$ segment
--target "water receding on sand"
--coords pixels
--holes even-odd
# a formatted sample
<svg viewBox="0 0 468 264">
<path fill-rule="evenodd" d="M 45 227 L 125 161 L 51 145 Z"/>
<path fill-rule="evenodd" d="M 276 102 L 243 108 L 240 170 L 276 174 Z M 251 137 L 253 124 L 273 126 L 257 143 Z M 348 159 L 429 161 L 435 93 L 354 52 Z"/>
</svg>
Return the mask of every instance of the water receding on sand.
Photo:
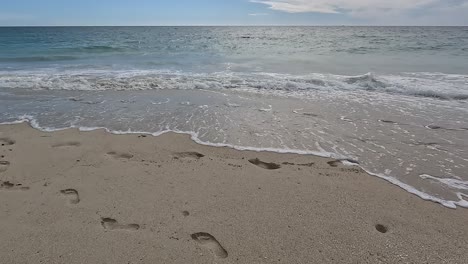
<svg viewBox="0 0 468 264">
<path fill-rule="evenodd" d="M 460 201 L 466 193 L 467 174 L 468 112 L 464 102 L 387 94 L 378 94 L 364 91 L 343 93 L 321 92 L 290 96 L 266 93 L 262 91 L 241 89 L 201 89 L 189 90 L 171 89 L 132 91 L 90 91 L 13 90 L 3 90 L 0 122 L 14 122 L 22 119 L 31 122 L 37 129 L 52 130 L 74 127 L 86 130 L 102 127 L 117 133 L 143 132 L 157 135 L 169 131 L 189 133 L 199 143 L 217 146 L 229 146 L 241 149 L 264 150 L 310 154 L 353 160 L 369 172 L 387 179 L 424 198 L 438 201 L 448 206 L 467 205 Z M 452 184 L 456 180 L 461 184 Z"/>
</svg>

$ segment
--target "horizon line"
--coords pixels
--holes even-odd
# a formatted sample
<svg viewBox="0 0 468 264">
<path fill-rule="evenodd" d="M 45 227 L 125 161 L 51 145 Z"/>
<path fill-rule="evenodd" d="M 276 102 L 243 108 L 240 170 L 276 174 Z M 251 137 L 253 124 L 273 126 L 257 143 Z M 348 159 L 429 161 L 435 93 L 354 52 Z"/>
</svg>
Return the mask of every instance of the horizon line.
<svg viewBox="0 0 468 264">
<path fill-rule="evenodd" d="M 355 24 L 357 25 L 335 24 L 325 25 L 321 24 L 315 25 L 306 25 L 302 24 L 292 25 L 277 24 L 253 25 L 202 25 L 204 24 L 196 25 L 178 25 L 173 25 L 0 25 L 0 28 L 15 27 L 468 27 L 468 25 L 363 25 Z"/>
</svg>

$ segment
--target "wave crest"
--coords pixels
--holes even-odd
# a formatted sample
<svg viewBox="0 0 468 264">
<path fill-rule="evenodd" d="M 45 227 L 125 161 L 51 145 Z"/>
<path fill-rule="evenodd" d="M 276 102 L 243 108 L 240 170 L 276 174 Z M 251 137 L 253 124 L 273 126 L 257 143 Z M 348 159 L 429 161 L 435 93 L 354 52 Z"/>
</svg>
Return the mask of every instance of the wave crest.
<svg viewBox="0 0 468 264">
<path fill-rule="evenodd" d="M 301 76 L 267 73 L 254 73 L 248 74 L 225 72 L 206 74 L 154 71 L 122 71 L 110 72 L 106 71 L 68 72 L 0 72 L 0 88 L 12 88 L 62 90 L 138 90 L 161 89 L 203 89 L 207 90 L 236 89 L 244 91 L 259 92 L 290 96 L 298 95 L 302 96 L 320 92 L 362 92 L 394 94 L 415 97 L 423 97 L 441 100 L 468 100 L 468 89 L 466 83 L 468 76 L 462 75 L 418 74 L 388 75 L 377 76 L 372 73 L 356 76 L 348 76 L 325 74 L 313 74 Z"/>
</svg>

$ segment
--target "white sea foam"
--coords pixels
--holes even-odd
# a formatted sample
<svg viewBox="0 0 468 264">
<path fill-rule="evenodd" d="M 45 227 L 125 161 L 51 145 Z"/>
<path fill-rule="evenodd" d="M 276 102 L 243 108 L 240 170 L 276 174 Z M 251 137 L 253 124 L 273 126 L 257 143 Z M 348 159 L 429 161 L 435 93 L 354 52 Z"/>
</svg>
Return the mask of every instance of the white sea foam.
<svg viewBox="0 0 468 264">
<path fill-rule="evenodd" d="M 423 179 L 429 179 L 435 181 L 436 181 L 449 187 L 454 189 L 463 190 L 468 190 L 468 181 L 464 181 L 456 179 L 448 178 L 441 178 L 432 176 L 427 174 L 424 174 L 419 176 Z"/>
<path fill-rule="evenodd" d="M 311 92 L 321 91 L 328 92 L 341 92 L 364 91 L 378 93 L 400 94 L 406 96 L 425 97 L 446 100 L 468 100 L 468 91 L 466 81 L 468 75 L 431 75 L 427 73 L 417 74 L 383 75 L 377 75 L 370 73 L 357 76 L 347 76 L 327 74 L 290 75 L 286 74 L 264 73 L 253 73 L 249 74 L 226 72 L 220 72 L 208 74 L 204 74 L 146 70 L 108 71 L 91 70 L 83 71 L 70 71 L 36 70 L 34 71 L 12 71 L 0 72 L 0 88 L 16 88 L 54 90 L 74 90 L 91 91 L 114 90 L 195 89 L 211 90 L 234 89 L 257 92 L 263 92 L 280 95 L 301 96 Z"/>
</svg>

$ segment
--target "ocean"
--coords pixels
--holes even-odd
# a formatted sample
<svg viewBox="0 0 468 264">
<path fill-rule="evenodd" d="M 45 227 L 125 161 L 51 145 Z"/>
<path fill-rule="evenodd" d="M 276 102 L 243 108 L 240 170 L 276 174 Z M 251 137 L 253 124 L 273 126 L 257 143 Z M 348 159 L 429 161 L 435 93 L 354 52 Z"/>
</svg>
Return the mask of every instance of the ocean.
<svg viewBox="0 0 468 264">
<path fill-rule="evenodd" d="M 104 128 L 113 133 L 145 133 L 157 136 L 170 131 L 189 134 L 198 143 L 215 146 L 226 146 L 242 150 L 273 151 L 284 153 L 311 154 L 339 159 L 349 165 L 358 165 L 370 173 L 423 198 L 451 208 L 468 206 L 468 27 L 27 27 L 9 28 L 0 28 L 0 124 L 28 122 L 35 128 L 47 131 L 75 128 L 89 130 Z"/>
</svg>

